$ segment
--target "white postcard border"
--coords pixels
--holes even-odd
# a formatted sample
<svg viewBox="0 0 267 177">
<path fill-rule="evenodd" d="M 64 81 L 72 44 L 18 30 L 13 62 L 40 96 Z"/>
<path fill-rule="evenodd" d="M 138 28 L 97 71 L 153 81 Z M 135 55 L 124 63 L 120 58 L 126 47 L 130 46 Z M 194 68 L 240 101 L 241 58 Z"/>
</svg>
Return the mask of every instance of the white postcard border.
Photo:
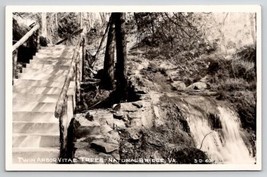
<svg viewBox="0 0 267 177">
<path fill-rule="evenodd" d="M 262 170 L 262 91 L 262 41 L 261 32 L 262 28 L 261 9 L 260 5 L 180 5 L 168 5 L 164 6 L 160 5 L 153 6 L 149 5 L 135 6 L 66 6 L 52 5 L 50 6 L 6 6 L 6 28 L 5 26 L 6 33 L 5 42 L 6 46 L 5 61 L 5 102 L 6 106 L 5 113 L 6 116 L 5 121 L 5 143 L 6 141 L 5 147 L 6 155 L 5 153 L 6 171 L 223 171 L 244 170 L 248 171 L 253 170 Z M 178 164 L 174 165 L 168 164 L 158 165 L 154 164 L 150 165 L 132 165 L 120 164 L 116 165 L 110 164 L 101 165 L 85 164 L 69 164 L 71 165 L 63 164 L 13 164 L 12 161 L 12 12 L 149 12 L 171 12 L 175 11 L 186 12 L 257 12 L 257 134 L 257 156 L 256 154 L 257 164 L 253 165 L 221 164 L 214 164 L 206 165 L 202 164 L 196 165 L 192 165 Z"/>
</svg>

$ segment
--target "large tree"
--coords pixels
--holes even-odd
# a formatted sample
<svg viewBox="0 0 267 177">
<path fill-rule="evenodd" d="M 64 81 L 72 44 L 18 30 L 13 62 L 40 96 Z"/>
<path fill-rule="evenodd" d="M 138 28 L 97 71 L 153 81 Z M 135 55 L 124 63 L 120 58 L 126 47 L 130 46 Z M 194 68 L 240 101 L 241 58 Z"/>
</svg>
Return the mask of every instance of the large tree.
<svg viewBox="0 0 267 177">
<path fill-rule="evenodd" d="M 46 12 L 42 12 L 42 17 L 41 15 L 42 19 L 41 17 L 42 25 L 42 36 L 46 38 L 47 38 L 47 16 Z"/>
<path fill-rule="evenodd" d="M 116 85 L 115 96 L 117 100 L 118 101 L 127 99 L 127 87 L 126 68 L 127 56 L 126 52 L 125 19 L 125 14 L 123 13 L 112 13 L 108 24 L 109 26 L 109 30 L 107 40 L 106 50 L 104 64 L 104 75 L 103 80 L 102 78 L 103 83 L 102 85 L 107 89 L 114 89 L 114 85 Z M 117 59 L 115 65 L 114 56 L 114 50 L 115 40 L 116 42 L 116 53 Z M 114 27 L 115 25 L 115 29 L 114 31 Z M 115 82 L 116 80 L 116 84 L 114 84 Z"/>
<path fill-rule="evenodd" d="M 117 58 L 115 74 L 116 84 L 116 90 L 119 95 L 120 98 L 123 99 L 127 99 L 127 83 L 126 72 L 127 54 L 126 49 L 127 43 L 125 33 L 126 35 L 125 26 L 125 13 L 112 13 L 113 18 L 115 25 L 116 46 Z"/>
<path fill-rule="evenodd" d="M 103 82 L 102 84 L 104 88 L 109 89 L 114 89 L 114 53 L 115 41 L 114 24 L 113 16 L 111 16 L 108 24 L 109 26 L 109 28 L 107 40 L 106 50 L 104 62 L 104 75 L 102 80 Z"/>
</svg>

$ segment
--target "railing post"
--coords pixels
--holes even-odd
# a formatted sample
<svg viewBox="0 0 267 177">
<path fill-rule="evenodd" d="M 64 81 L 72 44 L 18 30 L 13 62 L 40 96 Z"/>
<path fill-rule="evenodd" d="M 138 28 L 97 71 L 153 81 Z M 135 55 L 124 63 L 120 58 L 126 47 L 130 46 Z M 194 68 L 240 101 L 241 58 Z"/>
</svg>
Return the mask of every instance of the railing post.
<svg viewBox="0 0 267 177">
<path fill-rule="evenodd" d="M 85 73 L 84 75 L 85 71 L 85 66 L 84 68 L 85 62 L 85 38 L 83 35 L 82 42 L 82 55 L 81 70 L 81 81 L 84 82 L 85 80 Z"/>
<path fill-rule="evenodd" d="M 81 63 L 79 57 L 77 57 L 75 64 L 75 76 L 74 74 L 75 80 L 75 102 L 78 103 L 80 102 L 80 97 L 81 99 L 80 95 L 80 91 L 79 87 L 80 85 L 79 83 L 81 79 L 81 68 L 80 70 L 81 66 Z"/>
<path fill-rule="evenodd" d="M 12 56 L 13 62 L 13 73 L 12 80 L 12 84 L 14 84 L 14 79 L 18 77 L 17 66 L 17 64 L 18 50 L 16 49 L 14 50 L 12 55 L 14 56 Z"/>
<path fill-rule="evenodd" d="M 40 49 L 40 45 L 39 36 L 39 30 L 37 30 L 36 33 L 36 52 Z"/>
<path fill-rule="evenodd" d="M 67 129 L 68 119 L 67 110 L 68 108 L 65 100 L 64 99 L 64 104 L 62 106 L 62 113 L 60 117 L 59 118 L 59 122 L 60 138 L 60 157 L 66 157 L 67 149 L 66 150 L 67 146 Z"/>
</svg>

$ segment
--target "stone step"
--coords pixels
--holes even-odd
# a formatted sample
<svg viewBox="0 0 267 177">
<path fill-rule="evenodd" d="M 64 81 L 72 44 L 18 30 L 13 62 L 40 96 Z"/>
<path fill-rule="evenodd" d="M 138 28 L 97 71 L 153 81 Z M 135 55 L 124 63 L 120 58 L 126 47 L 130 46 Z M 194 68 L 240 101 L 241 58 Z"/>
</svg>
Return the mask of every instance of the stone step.
<svg viewBox="0 0 267 177">
<path fill-rule="evenodd" d="M 74 53 L 74 49 L 72 48 L 64 48 L 66 49 L 61 50 L 63 49 L 54 50 L 56 49 L 44 49 L 37 51 L 39 52 L 34 55 L 37 57 L 42 58 L 46 58 L 50 57 L 57 58 L 61 57 L 66 58 L 72 58 L 72 57 Z"/>
<path fill-rule="evenodd" d="M 65 81 L 66 77 L 66 74 L 49 74 L 51 75 L 44 73 L 32 73 L 28 72 L 30 73 L 20 73 L 18 76 L 19 79 L 30 79 L 34 78 L 36 80 L 46 80 L 61 81 Z"/>
<path fill-rule="evenodd" d="M 39 52 L 41 50 L 48 50 L 52 49 L 54 51 L 59 50 L 63 50 L 67 47 L 71 47 L 74 48 L 72 46 L 68 46 L 60 44 L 59 45 L 49 44 L 47 45 L 49 46 L 43 47 L 42 45 L 38 51 Z"/>
<path fill-rule="evenodd" d="M 14 79 L 12 102 L 13 100 L 12 129 L 12 148 L 13 162 L 16 163 L 30 164 L 47 163 L 58 163 L 59 149 L 60 144 L 59 139 L 59 120 L 54 117 L 54 113 L 56 105 L 70 67 L 71 61 L 74 51 L 74 47 L 67 47 L 63 45 L 42 47 L 30 61 L 19 75 L 19 79 Z M 73 110 L 75 87 L 75 82 L 71 81 L 68 93 L 68 107 L 67 114 L 70 119 L 73 115 Z"/>
<path fill-rule="evenodd" d="M 41 134 L 45 135 L 58 134 L 59 136 L 59 123 L 41 123 L 17 122 L 13 122 L 13 133 L 18 133 L 31 134 Z"/>
<path fill-rule="evenodd" d="M 59 139 L 59 135 L 37 135 L 19 134 L 13 134 L 12 139 L 12 147 L 29 147 L 33 148 L 42 147 L 58 147 L 60 146 Z"/>
<path fill-rule="evenodd" d="M 36 57 L 41 58 L 61 58 L 59 57 L 65 58 L 69 58 L 71 59 L 73 55 L 73 52 L 63 53 L 65 52 L 61 52 L 53 53 L 49 52 L 45 53 L 47 52 L 39 53 L 39 52 L 35 54 Z"/>
<path fill-rule="evenodd" d="M 13 116 L 12 120 L 15 122 L 34 123 L 58 123 L 59 121 L 58 119 L 54 117 L 54 111 L 51 110 L 51 112 L 29 112 L 23 111 L 13 112 Z"/>
<path fill-rule="evenodd" d="M 13 93 L 13 103 L 16 102 L 20 101 L 29 102 L 42 102 L 46 103 L 57 102 L 58 98 L 59 98 L 59 94 L 37 94 L 25 93 L 27 94 L 23 93 Z M 73 99 L 72 95 L 69 95 L 68 97 L 68 101 L 72 101 Z"/>
<path fill-rule="evenodd" d="M 54 69 L 69 70 L 70 65 L 69 67 L 69 65 L 55 65 L 57 66 L 46 64 L 39 64 L 33 63 L 35 64 L 30 65 L 32 64 L 26 64 L 26 68 L 33 69 L 37 69 L 42 70 L 46 71 L 44 70 Z"/>
<path fill-rule="evenodd" d="M 39 50 L 38 49 L 38 53 L 43 54 L 63 54 L 61 53 L 65 50 L 62 48 L 55 48 L 57 49 L 53 48 L 43 48 Z"/>
<path fill-rule="evenodd" d="M 50 112 L 54 111 L 56 106 L 56 102 L 54 103 L 44 103 L 40 102 L 42 103 L 36 102 L 25 102 L 24 106 L 23 104 L 13 104 L 13 112 L 26 111 L 31 112 L 29 111 L 38 112 Z"/>
<path fill-rule="evenodd" d="M 46 112 L 50 112 L 54 111 L 57 103 L 57 101 L 53 102 L 45 102 L 29 101 L 19 100 L 15 100 L 13 103 L 13 111 L 27 111 L 40 112 L 38 111 Z M 68 101 L 68 105 L 72 105 L 72 101 Z"/>
<path fill-rule="evenodd" d="M 56 103 L 57 102 L 52 103 L 36 102 L 25 102 L 24 106 L 22 103 L 13 104 L 13 108 L 12 111 L 15 112 L 47 112 L 51 112 L 55 111 Z M 73 103 L 72 101 L 68 101 L 68 109 L 73 111 Z"/>
<path fill-rule="evenodd" d="M 29 63 L 31 64 L 26 64 L 26 68 L 34 68 L 42 70 L 47 70 L 48 68 L 52 68 L 59 69 L 68 70 L 70 66 L 69 64 L 61 64 L 53 65 L 49 64 L 37 63 Z"/>
<path fill-rule="evenodd" d="M 70 61 L 73 59 L 69 57 L 61 57 L 55 58 L 57 57 L 51 57 L 45 58 L 41 57 L 33 56 L 32 60 L 53 60 L 51 61 L 57 60 Z"/>
<path fill-rule="evenodd" d="M 30 64 L 42 64 L 57 65 L 66 65 L 70 66 L 71 62 L 71 60 L 61 59 L 62 58 L 55 59 L 51 60 L 53 59 L 44 58 L 46 59 L 36 59 L 30 60 Z"/>
<path fill-rule="evenodd" d="M 14 79 L 14 83 L 13 87 L 22 88 L 26 87 L 25 86 L 29 87 L 34 86 L 44 86 L 53 87 L 62 88 L 64 84 L 64 81 L 66 80 L 60 81 L 46 80 L 42 80 L 26 79 Z M 71 81 L 69 87 L 70 88 L 74 88 L 75 84 L 75 82 L 73 81 Z"/>
<path fill-rule="evenodd" d="M 28 94 L 26 93 L 35 94 L 58 94 L 58 96 L 61 92 L 62 88 L 54 87 L 37 86 L 26 87 L 25 85 L 26 88 L 21 88 L 13 87 L 13 93 L 23 93 Z M 68 94 L 69 95 L 75 95 L 75 93 L 74 89 L 69 89 Z"/>
<path fill-rule="evenodd" d="M 47 69 L 43 69 L 31 68 L 24 68 L 22 69 L 22 73 L 20 73 L 20 75 L 23 74 L 30 74 L 34 75 L 39 74 L 43 73 L 41 74 L 53 75 L 55 74 L 56 75 L 60 74 L 65 75 L 68 73 L 68 70 L 58 69 L 51 68 Z"/>
<path fill-rule="evenodd" d="M 54 46 L 40 47 L 42 48 L 38 50 L 38 54 L 40 52 L 44 52 L 48 51 L 53 52 L 72 52 L 75 48 L 74 46 L 70 46 L 58 45 L 52 45 Z"/>
<path fill-rule="evenodd" d="M 13 148 L 12 158 L 13 162 L 13 163 L 30 164 L 51 164 L 56 163 L 58 162 L 59 152 L 59 148 Z"/>
</svg>

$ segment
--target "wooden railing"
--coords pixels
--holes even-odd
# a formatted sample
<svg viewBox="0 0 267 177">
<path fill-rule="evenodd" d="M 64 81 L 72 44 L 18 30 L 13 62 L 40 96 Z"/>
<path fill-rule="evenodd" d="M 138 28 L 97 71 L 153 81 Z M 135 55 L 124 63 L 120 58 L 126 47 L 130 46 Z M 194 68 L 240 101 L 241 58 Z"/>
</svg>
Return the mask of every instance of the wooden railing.
<svg viewBox="0 0 267 177">
<path fill-rule="evenodd" d="M 18 52 L 18 48 L 23 44 L 35 33 L 37 34 L 35 39 L 36 41 L 36 49 L 38 49 L 39 45 L 38 35 L 38 31 L 40 27 L 40 25 L 38 24 L 36 25 L 28 32 L 17 42 L 12 46 L 13 58 L 12 56 L 13 62 L 13 71 L 12 84 L 14 83 L 14 79 L 17 78 L 17 62 Z"/>
<path fill-rule="evenodd" d="M 74 50 L 74 54 L 73 54 L 70 66 L 67 74 L 59 97 L 56 105 L 55 112 L 55 117 L 59 119 L 60 141 L 60 157 L 68 157 L 68 144 L 67 133 L 69 124 L 74 113 L 69 111 L 75 109 L 76 101 L 77 103 L 80 99 L 80 82 L 82 78 L 82 71 L 83 65 L 82 67 L 83 62 L 81 61 L 84 57 L 84 37 L 83 32 L 79 37 L 78 42 Z M 70 83 L 73 79 L 75 83 L 75 94 L 72 98 L 73 102 L 72 109 L 68 107 L 68 92 Z M 82 52 L 81 51 L 82 56 L 80 56 L 80 49 Z"/>
</svg>

